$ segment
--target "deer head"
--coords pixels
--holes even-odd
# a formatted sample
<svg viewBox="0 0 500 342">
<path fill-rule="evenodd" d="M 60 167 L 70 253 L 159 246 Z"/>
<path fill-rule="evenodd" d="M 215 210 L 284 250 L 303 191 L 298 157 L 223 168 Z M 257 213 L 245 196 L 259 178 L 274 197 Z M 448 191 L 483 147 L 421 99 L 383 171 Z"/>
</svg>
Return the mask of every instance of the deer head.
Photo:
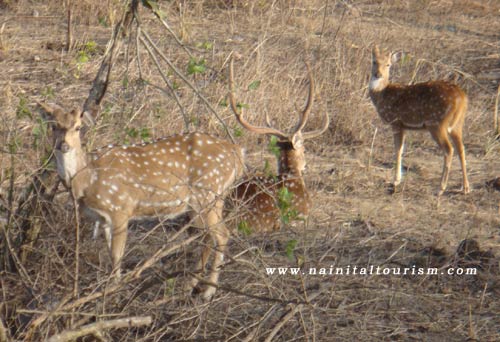
<svg viewBox="0 0 500 342">
<path fill-rule="evenodd" d="M 323 125 L 320 129 L 308 132 L 302 132 L 308 120 L 314 100 L 314 82 L 309 64 L 306 63 L 309 80 L 309 89 L 307 101 L 303 111 L 299 114 L 299 118 L 297 123 L 290 133 L 285 133 L 271 126 L 269 118 L 266 112 L 266 127 L 253 125 L 248 122 L 244 116 L 243 112 L 238 108 L 235 98 L 234 91 L 234 74 L 233 57 L 231 57 L 229 68 L 229 86 L 230 90 L 229 99 L 230 105 L 239 123 L 247 130 L 259 134 L 272 135 L 278 137 L 278 146 L 280 149 L 280 159 L 278 162 L 278 174 L 290 173 L 300 177 L 306 165 L 305 156 L 304 141 L 318 136 L 325 132 L 329 125 L 329 120 L 328 113 L 325 111 Z"/>
<path fill-rule="evenodd" d="M 57 167 L 58 173 L 66 186 L 70 186 L 70 181 L 73 176 L 86 165 L 85 156 L 82 150 L 80 133 L 83 126 L 84 122 L 92 123 L 91 115 L 87 112 L 83 112 L 76 109 L 70 111 L 66 111 L 58 105 L 52 104 L 48 104 L 37 102 L 46 112 L 46 118 L 51 125 L 53 134 L 54 153 L 57 160 Z"/>
</svg>

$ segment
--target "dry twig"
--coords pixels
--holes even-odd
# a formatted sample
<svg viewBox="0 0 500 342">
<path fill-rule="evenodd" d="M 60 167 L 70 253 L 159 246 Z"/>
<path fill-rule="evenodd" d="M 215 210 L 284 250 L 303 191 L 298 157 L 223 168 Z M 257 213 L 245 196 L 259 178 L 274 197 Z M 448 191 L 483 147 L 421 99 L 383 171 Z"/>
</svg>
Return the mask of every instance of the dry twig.
<svg viewBox="0 0 500 342">
<path fill-rule="evenodd" d="M 63 331 L 63 332 L 53 336 L 48 339 L 47 342 L 62 342 L 74 340 L 82 336 L 100 334 L 104 330 L 135 327 L 149 325 L 152 323 L 152 319 L 149 315 L 145 317 L 133 317 L 123 318 L 106 321 L 101 321 L 83 326 L 79 329 Z"/>
</svg>

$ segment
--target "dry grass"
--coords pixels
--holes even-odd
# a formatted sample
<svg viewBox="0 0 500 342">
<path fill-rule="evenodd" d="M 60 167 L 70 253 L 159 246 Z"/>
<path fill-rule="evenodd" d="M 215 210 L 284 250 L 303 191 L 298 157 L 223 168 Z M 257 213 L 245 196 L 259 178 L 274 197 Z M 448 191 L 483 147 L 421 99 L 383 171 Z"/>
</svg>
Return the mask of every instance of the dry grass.
<svg viewBox="0 0 500 342">
<path fill-rule="evenodd" d="M 496 341 L 500 339 L 499 264 L 500 228 L 499 193 L 485 184 L 498 175 L 500 146 L 493 136 L 493 113 L 498 81 L 478 76 L 493 74 L 499 70 L 500 5 L 494 1 L 347 1 L 199 1 L 161 2 L 168 22 L 196 58 L 205 58 L 208 71 L 189 78 L 211 102 L 235 134 L 239 129 L 228 107 L 220 106 L 227 94 L 226 65 L 229 53 L 236 49 L 244 58 L 235 65 L 239 101 L 247 104 L 250 121 L 262 124 L 266 111 L 280 128 L 292 127 L 305 100 L 307 80 L 303 60 L 311 60 L 317 87 L 316 101 L 308 127 L 319 127 L 322 110 L 331 113 L 331 127 L 323 136 L 307 143 L 308 165 L 306 180 L 314 194 L 315 206 L 310 219 L 273 234 L 244 236 L 235 231 L 215 299 L 208 304 L 179 293 L 195 249 L 195 243 L 178 249 L 139 277 L 108 294 L 108 257 L 103 240 L 91 241 L 91 225 L 86 223 L 82 231 L 79 304 L 71 297 L 74 275 L 74 226 L 72 205 L 61 186 L 53 203 L 39 203 L 43 209 L 29 220 L 42 223 L 39 239 L 22 247 L 29 252 L 17 272 L 1 271 L 0 318 L 13 340 L 23 340 L 35 319 L 58 309 L 34 330 L 32 340 L 40 340 L 57 332 L 97 321 L 132 316 L 153 316 L 153 323 L 147 327 L 105 331 L 103 338 L 118 341 L 216 341 L 265 340 L 275 333 L 274 340 L 291 341 L 397 340 L 456 341 L 467 340 Z M 120 9 L 118 1 L 83 1 L 76 10 L 75 50 L 64 52 L 65 9 L 52 0 L 43 4 L 9 0 L 0 17 L 0 81 L 0 109 L 2 124 L 0 139 L 0 225 L 14 243 L 22 238 L 21 222 L 14 215 L 6 226 L 7 210 L 14 209 L 48 153 L 48 138 L 33 99 L 56 101 L 66 106 L 81 106 L 86 96 Z M 438 203 L 434 193 L 439 182 L 442 159 L 434 142 L 425 133 L 410 133 L 405 160 L 406 172 L 402 191 L 390 196 L 386 191 L 392 172 L 393 149 L 390 129 L 381 123 L 367 95 L 371 44 L 407 51 L 409 58 L 394 67 L 393 79 L 403 83 L 442 78 L 458 82 L 471 98 L 464 133 L 472 193 L 464 197 L 456 191 L 461 183 L 458 160 L 454 158 L 448 191 Z M 89 148 L 141 139 L 130 132 L 146 129 L 151 138 L 183 131 L 184 121 L 176 102 L 161 91 L 140 81 L 134 38 L 128 56 L 120 55 L 97 127 L 87 135 Z M 356 266 L 413 267 L 480 266 L 478 276 L 267 276 L 266 267 L 297 266 L 305 267 Z M 141 222 L 130 227 L 129 246 L 124 265 L 129 271 L 168 242 L 173 246 L 171 223 Z M 197 129 L 224 136 L 223 128 L 194 93 L 176 76 L 168 75 L 177 84 L 181 105 Z M 189 58 L 146 9 L 141 10 L 143 26 L 177 67 L 185 71 Z M 261 169 L 265 159 L 275 164 L 264 139 L 245 133 L 236 140 L 248 149 L 249 163 Z M 164 86 L 154 65 L 143 48 L 139 51 L 143 78 L 153 84 Z M 481 246 L 466 258 L 455 252 L 463 239 L 474 239 Z M 80 51 L 95 41 L 96 49 L 87 53 L 89 62 L 79 61 Z M 0 238 L 3 260 L 7 254 L 4 232 Z M 257 89 L 248 91 L 247 86 L 258 79 L 261 83 Z M 287 256 L 287 247 L 296 239 L 295 251 Z M 105 291 L 91 301 L 89 296 L 98 291 Z"/>
</svg>

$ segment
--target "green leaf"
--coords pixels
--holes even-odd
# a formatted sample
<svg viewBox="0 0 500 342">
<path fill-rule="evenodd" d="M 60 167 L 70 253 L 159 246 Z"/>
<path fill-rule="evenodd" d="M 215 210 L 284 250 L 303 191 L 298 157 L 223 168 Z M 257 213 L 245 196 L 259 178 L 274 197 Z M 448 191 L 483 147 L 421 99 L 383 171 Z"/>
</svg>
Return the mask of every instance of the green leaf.
<svg viewBox="0 0 500 342">
<path fill-rule="evenodd" d="M 137 138 L 139 134 L 139 133 L 136 128 L 131 127 L 133 128 L 126 128 L 125 131 L 128 137 L 135 138 Z"/>
<path fill-rule="evenodd" d="M 251 82 L 248 87 L 248 90 L 254 90 L 258 89 L 261 83 L 261 81 L 260 80 L 256 80 L 252 82 Z"/>
<path fill-rule="evenodd" d="M 235 137 L 242 137 L 244 133 L 243 129 L 241 127 L 237 126 L 233 128 L 233 132 Z"/>
<path fill-rule="evenodd" d="M 269 153 L 270 151 L 275 157 L 279 159 L 281 155 L 281 150 L 278 146 L 278 139 L 276 136 L 272 135 L 270 138 L 268 146 Z"/>
<path fill-rule="evenodd" d="M 264 162 L 264 167 L 263 171 L 267 178 L 268 177 L 273 177 L 276 181 L 276 176 L 273 171 L 271 167 L 271 165 L 267 159 Z"/>
<path fill-rule="evenodd" d="M 151 140 L 150 137 L 150 133 L 148 128 L 141 128 L 140 131 L 140 136 L 143 141 L 148 142 Z"/>
<path fill-rule="evenodd" d="M 84 46 L 82 51 L 86 52 L 88 54 L 93 54 L 97 53 L 97 44 L 95 41 L 89 40 L 91 41 L 86 42 Z"/>
<path fill-rule="evenodd" d="M 89 61 L 89 57 L 85 51 L 79 51 L 78 54 L 77 58 L 77 62 L 80 64 L 84 64 L 88 62 Z"/>
<path fill-rule="evenodd" d="M 247 236 L 251 235 L 252 231 L 252 230 L 247 221 L 243 220 L 244 221 L 239 222 L 237 227 L 238 231 L 240 231 L 243 235 Z"/>
<path fill-rule="evenodd" d="M 21 96 L 20 98 L 19 96 L 19 101 L 18 105 L 16 109 L 16 117 L 19 119 L 25 118 L 26 117 L 31 119 L 34 117 L 33 116 L 29 107 L 28 108 L 27 100 L 25 97 Z"/>
<path fill-rule="evenodd" d="M 211 42 L 204 42 L 202 47 L 206 50 L 211 50 L 213 47 L 213 43 Z"/>
<path fill-rule="evenodd" d="M 242 109 L 243 108 L 248 109 L 251 107 L 247 104 L 243 103 L 237 103 L 237 105 L 236 105 L 238 109 Z"/>
<path fill-rule="evenodd" d="M 278 190 L 277 197 L 278 197 L 277 201 L 277 205 L 281 215 L 281 221 L 285 224 L 289 224 L 293 220 L 297 220 L 299 213 L 295 208 L 292 208 L 293 199 L 294 195 L 288 188 L 284 187 Z"/>
<path fill-rule="evenodd" d="M 288 258 L 292 261 L 294 261 L 294 252 L 298 242 L 298 241 L 294 239 L 289 241 L 288 241 L 285 247 L 285 252 Z"/>
<path fill-rule="evenodd" d="M 189 75 L 200 73 L 200 74 L 205 72 L 206 70 L 206 61 L 205 59 L 201 59 L 197 61 L 195 58 L 190 58 L 189 62 L 188 63 L 187 71 Z"/>
</svg>

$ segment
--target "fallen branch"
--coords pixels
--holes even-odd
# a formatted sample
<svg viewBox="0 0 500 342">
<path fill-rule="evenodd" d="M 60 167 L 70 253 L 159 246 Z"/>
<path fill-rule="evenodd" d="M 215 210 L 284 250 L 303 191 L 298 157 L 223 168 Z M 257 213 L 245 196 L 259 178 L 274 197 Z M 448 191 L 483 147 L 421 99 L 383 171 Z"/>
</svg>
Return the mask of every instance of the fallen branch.
<svg viewBox="0 0 500 342">
<path fill-rule="evenodd" d="M 53 336 L 48 339 L 47 342 L 63 342 L 77 339 L 77 338 L 93 334 L 91 335 L 100 334 L 104 330 L 135 327 L 149 325 L 152 323 L 152 319 L 149 315 L 145 317 L 132 317 L 117 319 L 106 321 L 101 321 L 83 326 L 77 330 L 68 330 L 61 333 Z"/>
</svg>

